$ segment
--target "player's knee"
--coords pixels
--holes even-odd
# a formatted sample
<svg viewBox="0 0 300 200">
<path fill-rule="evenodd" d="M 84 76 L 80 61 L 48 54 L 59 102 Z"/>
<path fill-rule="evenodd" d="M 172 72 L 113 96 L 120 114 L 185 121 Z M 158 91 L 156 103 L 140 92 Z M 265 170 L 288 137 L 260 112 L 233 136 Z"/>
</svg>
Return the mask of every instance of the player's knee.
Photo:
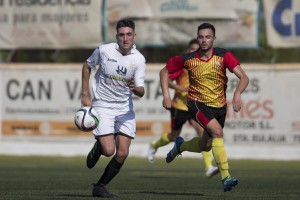
<svg viewBox="0 0 300 200">
<path fill-rule="evenodd" d="M 217 138 L 222 138 L 223 136 L 223 130 L 220 126 L 220 128 L 215 128 L 213 131 L 213 136 Z"/>
<path fill-rule="evenodd" d="M 127 157 L 128 157 L 129 153 L 129 151 L 118 151 L 116 154 L 116 159 L 120 161 L 124 162 Z"/>
<path fill-rule="evenodd" d="M 102 151 L 102 155 L 107 156 L 105 157 L 110 157 L 110 156 L 114 155 L 115 151 L 115 149 L 113 148 L 103 148 Z"/>
</svg>

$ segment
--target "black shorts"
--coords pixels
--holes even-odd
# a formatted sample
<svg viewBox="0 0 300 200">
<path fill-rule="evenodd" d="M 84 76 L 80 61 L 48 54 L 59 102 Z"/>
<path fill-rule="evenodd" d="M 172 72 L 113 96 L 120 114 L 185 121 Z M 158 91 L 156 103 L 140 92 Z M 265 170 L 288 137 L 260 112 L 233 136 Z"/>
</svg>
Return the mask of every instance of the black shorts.
<svg viewBox="0 0 300 200">
<path fill-rule="evenodd" d="M 214 118 L 218 121 L 220 125 L 224 128 L 224 125 L 226 117 L 227 110 L 227 106 L 226 104 L 222 107 L 218 108 L 207 106 L 204 104 L 197 101 L 189 100 L 188 99 L 187 106 L 188 106 L 191 117 L 197 121 L 201 126 L 205 128 L 209 122 L 210 121 Z"/>
<path fill-rule="evenodd" d="M 171 117 L 171 126 L 172 130 L 181 130 L 182 128 L 182 127 L 186 121 L 190 121 L 191 119 L 190 113 L 187 111 L 177 109 L 173 107 L 172 106 L 170 111 Z"/>
</svg>

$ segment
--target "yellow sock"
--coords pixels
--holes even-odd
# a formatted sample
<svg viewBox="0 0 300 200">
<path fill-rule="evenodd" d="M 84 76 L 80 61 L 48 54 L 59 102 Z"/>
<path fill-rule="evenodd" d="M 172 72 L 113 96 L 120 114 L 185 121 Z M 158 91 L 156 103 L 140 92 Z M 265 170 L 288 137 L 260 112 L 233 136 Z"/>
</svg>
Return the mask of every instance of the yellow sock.
<svg viewBox="0 0 300 200">
<path fill-rule="evenodd" d="M 203 159 L 205 167 L 205 170 L 209 170 L 208 169 L 212 164 L 212 160 L 211 149 L 209 152 L 203 151 L 202 152 Z"/>
<path fill-rule="evenodd" d="M 188 141 L 185 141 L 181 144 L 180 149 L 181 152 L 186 151 L 199 153 L 201 152 L 199 142 L 200 144 L 200 139 L 199 137 L 195 137 Z"/>
<path fill-rule="evenodd" d="M 227 159 L 226 151 L 224 147 L 224 142 L 223 138 L 213 138 L 212 141 L 212 150 L 214 157 L 215 160 L 217 164 L 221 174 L 221 178 L 223 179 L 227 177 L 229 174 L 229 167 Z"/>
<path fill-rule="evenodd" d="M 152 147 L 156 149 L 162 146 L 164 146 L 170 143 L 170 141 L 168 137 L 168 133 L 164 133 L 159 140 L 156 141 L 152 143 Z"/>
</svg>

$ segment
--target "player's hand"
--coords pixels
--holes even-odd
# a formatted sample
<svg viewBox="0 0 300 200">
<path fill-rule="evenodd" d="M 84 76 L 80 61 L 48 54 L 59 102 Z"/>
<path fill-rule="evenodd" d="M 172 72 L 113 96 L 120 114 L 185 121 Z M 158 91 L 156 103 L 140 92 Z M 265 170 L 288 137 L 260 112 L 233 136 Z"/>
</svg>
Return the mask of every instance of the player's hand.
<svg viewBox="0 0 300 200">
<path fill-rule="evenodd" d="M 143 97 L 145 93 L 144 87 L 142 86 L 136 86 L 134 80 L 134 78 L 130 78 L 130 80 L 129 78 L 127 84 L 129 88 L 133 93 L 135 95 L 139 97 Z"/>
<path fill-rule="evenodd" d="M 81 97 L 81 103 L 82 107 L 87 106 L 91 106 L 91 99 L 89 95 L 90 94 L 82 94 Z"/>
<path fill-rule="evenodd" d="M 130 78 L 129 80 L 128 78 L 128 86 L 130 90 L 133 90 L 135 87 L 134 78 Z"/>
<path fill-rule="evenodd" d="M 164 98 L 162 104 L 162 105 L 166 110 L 170 110 L 171 108 L 171 99 L 169 98 Z"/>
<path fill-rule="evenodd" d="M 236 93 L 235 91 L 232 102 L 233 108 L 233 109 L 235 112 L 239 112 L 241 110 L 242 104 L 241 95 L 240 93 Z"/>
</svg>

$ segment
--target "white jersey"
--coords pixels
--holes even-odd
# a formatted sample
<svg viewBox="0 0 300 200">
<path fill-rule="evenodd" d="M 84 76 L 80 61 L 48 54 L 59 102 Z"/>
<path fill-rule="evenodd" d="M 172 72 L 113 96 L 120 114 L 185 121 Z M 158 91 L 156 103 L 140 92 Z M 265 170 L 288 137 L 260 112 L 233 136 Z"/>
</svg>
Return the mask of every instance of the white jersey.
<svg viewBox="0 0 300 200">
<path fill-rule="evenodd" d="M 132 91 L 128 88 L 128 79 L 134 78 L 135 86 L 144 86 L 145 70 L 146 66 L 144 57 L 136 48 L 134 44 L 130 54 L 124 56 L 117 50 L 119 47 L 117 43 L 111 43 L 102 45 L 94 50 L 93 54 L 87 59 L 87 63 L 91 69 L 96 69 L 96 65 L 100 65 L 94 77 L 92 88 L 94 93 L 93 106 L 105 108 L 112 109 L 117 113 L 125 113 L 129 111 L 133 111 L 132 95 Z"/>
</svg>

